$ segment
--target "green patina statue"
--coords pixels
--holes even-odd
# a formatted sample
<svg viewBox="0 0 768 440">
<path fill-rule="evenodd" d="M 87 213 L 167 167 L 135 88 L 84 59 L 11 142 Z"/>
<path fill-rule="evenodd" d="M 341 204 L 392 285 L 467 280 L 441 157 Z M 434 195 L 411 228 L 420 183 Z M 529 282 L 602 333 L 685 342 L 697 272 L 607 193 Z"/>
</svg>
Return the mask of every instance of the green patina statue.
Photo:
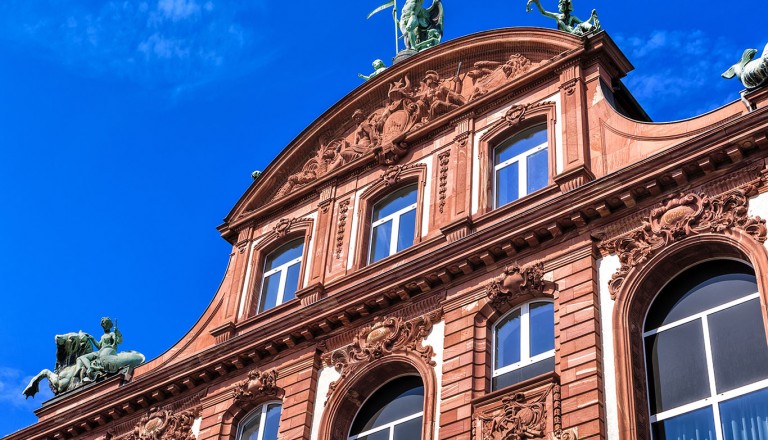
<svg viewBox="0 0 768 440">
<path fill-rule="evenodd" d="M 729 80 L 734 77 L 738 78 L 747 89 L 754 89 L 762 86 L 768 84 L 768 43 L 762 53 L 761 57 L 754 59 L 758 51 L 755 49 L 749 49 L 745 50 L 740 61 L 732 66 L 725 72 L 721 76 Z"/>
<path fill-rule="evenodd" d="M 423 0 L 406 0 L 401 12 L 400 19 L 397 19 L 397 0 L 391 0 L 377 8 L 369 14 L 368 18 L 381 11 L 392 8 L 392 16 L 395 23 L 395 40 L 396 54 L 405 53 L 411 55 L 439 44 L 443 34 L 443 9 L 441 0 L 434 0 L 428 9 L 423 7 Z M 399 49 L 399 38 L 403 39 L 405 48 L 401 53 Z M 400 30 L 401 38 L 397 35 Z"/>
<path fill-rule="evenodd" d="M 57 347 L 57 359 L 54 371 L 45 369 L 33 378 L 23 392 L 26 397 L 33 397 L 39 390 L 39 384 L 42 379 L 47 378 L 50 386 L 55 395 L 76 389 L 92 382 L 98 381 L 116 373 L 130 374 L 134 368 L 144 362 L 145 358 L 143 354 L 133 351 L 116 352 L 118 345 L 122 343 L 122 335 L 116 326 L 109 317 L 104 317 L 101 322 L 104 333 L 98 341 L 92 336 L 84 332 L 70 333 L 54 336 Z"/>
<path fill-rule="evenodd" d="M 544 10 L 540 3 L 540 0 L 528 0 L 526 8 L 527 13 L 532 11 L 531 4 L 535 4 L 542 15 L 556 20 L 557 24 L 559 30 L 578 36 L 583 36 L 592 33 L 596 33 L 601 30 L 601 26 L 597 16 L 597 12 L 593 9 L 590 17 L 587 21 L 583 21 L 571 14 L 573 10 L 572 2 L 569 0 L 559 0 L 558 9 L 558 13 L 551 12 Z"/>
<path fill-rule="evenodd" d="M 382 72 L 387 68 L 384 62 L 380 58 L 373 61 L 372 65 L 375 71 L 369 75 L 358 74 L 358 77 L 367 81 L 368 80 L 374 77 Z"/>
</svg>

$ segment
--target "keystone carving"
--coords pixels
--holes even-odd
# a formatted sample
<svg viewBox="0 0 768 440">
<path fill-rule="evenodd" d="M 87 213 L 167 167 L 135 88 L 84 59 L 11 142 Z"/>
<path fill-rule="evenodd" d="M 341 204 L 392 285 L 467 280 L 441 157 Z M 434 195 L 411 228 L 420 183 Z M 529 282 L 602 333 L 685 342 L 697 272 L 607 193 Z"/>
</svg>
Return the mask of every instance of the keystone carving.
<svg viewBox="0 0 768 440">
<path fill-rule="evenodd" d="M 126 438 L 126 440 L 195 440 L 196 438 L 192 430 L 195 419 L 199 416 L 200 408 L 185 411 L 175 414 L 168 409 L 152 408 L 149 412 L 142 417 L 132 432 Z"/>
<path fill-rule="evenodd" d="M 507 266 L 501 275 L 491 281 L 487 287 L 487 293 L 492 307 L 498 310 L 503 310 L 514 304 L 518 298 L 525 296 L 539 297 L 555 289 L 554 283 L 544 280 L 543 262 L 536 262 L 527 267 L 523 268 L 516 264 L 512 266 Z"/>
<path fill-rule="evenodd" d="M 475 415 L 473 426 L 473 438 L 484 440 L 512 440 L 545 439 L 547 413 L 546 408 L 546 400 L 548 393 L 544 393 L 537 400 L 527 401 L 525 393 L 516 393 L 502 398 L 502 403 L 501 407 L 489 413 Z M 478 429 L 480 435 L 476 436 Z"/>
<path fill-rule="evenodd" d="M 386 100 L 379 107 L 367 112 L 361 109 L 356 110 L 351 116 L 353 127 L 349 127 L 346 135 L 337 137 L 333 135 L 321 136 L 315 153 L 301 166 L 300 170 L 289 176 L 277 192 L 277 196 L 281 197 L 297 189 L 310 184 L 372 152 L 380 165 L 394 165 L 408 152 L 408 145 L 402 141 L 403 136 L 428 124 L 438 118 L 498 89 L 531 69 L 533 65 L 529 59 L 519 54 L 512 54 L 505 62 L 483 61 L 474 63 L 471 69 L 461 76 L 460 65 L 454 76 L 442 76 L 434 70 L 425 71 L 423 79 L 413 84 L 408 74 L 389 83 Z"/>
<path fill-rule="evenodd" d="M 274 369 L 263 372 L 253 370 L 249 372 L 247 378 L 233 386 L 233 396 L 236 405 L 243 407 L 258 403 L 265 397 L 282 397 L 283 391 L 276 384 L 278 372 Z"/>
<path fill-rule="evenodd" d="M 399 317 L 376 318 L 372 324 L 361 329 L 355 337 L 352 344 L 336 350 L 325 357 L 326 363 L 333 365 L 340 375 L 338 380 L 330 384 L 326 403 L 330 400 L 339 384 L 343 383 L 353 372 L 371 362 L 393 354 L 405 354 L 412 353 L 419 357 L 430 366 L 437 365 L 433 359 L 435 353 L 431 346 L 423 344 L 424 339 L 428 336 L 432 329 L 433 324 L 441 319 L 442 311 L 438 311 L 407 321 Z"/>
<path fill-rule="evenodd" d="M 505 114 L 502 123 L 505 123 L 509 126 L 515 126 L 524 121 L 529 113 L 541 107 L 554 106 L 556 103 L 549 101 L 542 101 L 544 102 L 531 103 L 523 105 L 520 104 L 512 106 Z"/>
<path fill-rule="evenodd" d="M 701 194 L 681 194 L 664 202 L 662 206 L 652 210 L 649 216 L 643 220 L 642 227 L 618 238 L 601 244 L 601 248 L 606 252 L 618 254 L 621 266 L 608 283 L 612 300 L 616 298 L 625 280 L 633 268 L 644 264 L 662 249 L 671 244 L 703 233 L 723 233 L 733 230 L 742 231 L 760 243 L 764 243 L 766 239 L 766 221 L 758 217 L 753 217 L 748 214 L 748 197 L 757 194 L 756 186 L 750 184 L 727 193 L 712 197 Z"/>
</svg>

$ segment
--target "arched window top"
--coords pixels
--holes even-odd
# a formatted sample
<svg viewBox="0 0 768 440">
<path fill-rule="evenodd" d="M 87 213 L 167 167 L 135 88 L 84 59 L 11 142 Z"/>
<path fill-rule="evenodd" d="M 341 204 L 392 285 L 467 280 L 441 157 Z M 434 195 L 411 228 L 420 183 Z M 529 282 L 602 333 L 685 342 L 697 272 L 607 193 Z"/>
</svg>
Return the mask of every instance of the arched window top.
<svg viewBox="0 0 768 440">
<path fill-rule="evenodd" d="M 512 136 L 495 148 L 494 153 L 494 207 L 499 207 L 518 199 L 547 186 L 549 176 L 548 161 L 548 139 L 547 124 L 543 123 L 526 129 Z"/>
<path fill-rule="evenodd" d="M 371 233 L 369 257 L 369 264 L 387 257 L 403 250 L 413 245 L 416 237 L 417 217 L 417 205 L 418 191 L 416 185 L 408 185 L 384 197 L 373 206 L 371 221 Z"/>
<path fill-rule="evenodd" d="M 299 288 L 304 245 L 304 239 L 300 238 L 289 242 L 279 247 L 265 257 L 260 294 L 258 312 L 262 312 L 295 298 L 295 293 Z"/>
<path fill-rule="evenodd" d="M 661 291 L 650 308 L 646 319 L 645 330 L 649 331 L 707 310 L 730 302 L 757 292 L 757 281 L 752 269 L 743 263 L 731 260 L 717 260 L 703 263 L 688 269 L 679 275 Z"/>
<path fill-rule="evenodd" d="M 277 440 L 278 434 L 281 411 L 281 402 L 269 402 L 261 406 L 247 415 L 239 425 L 238 429 L 237 440 Z"/>
<path fill-rule="evenodd" d="M 654 440 L 693 438 L 712 440 L 736 439 L 741 440 L 763 440 L 768 431 L 768 351 L 755 274 L 746 264 L 728 260 L 720 260 L 700 264 L 684 271 L 663 288 L 650 307 L 645 324 L 644 340 L 651 426 Z"/>
<path fill-rule="evenodd" d="M 495 324 L 494 331 L 493 390 L 499 389 L 554 370 L 554 305 L 552 301 L 546 300 L 536 300 L 522 305 L 510 311 Z"/>
<path fill-rule="evenodd" d="M 413 440 L 421 438 L 423 418 L 424 394 L 424 387 L 423 382 L 419 376 L 403 376 L 387 383 L 371 395 L 362 406 L 354 420 L 350 433 L 349 440 L 372 440 L 376 439 Z"/>
</svg>

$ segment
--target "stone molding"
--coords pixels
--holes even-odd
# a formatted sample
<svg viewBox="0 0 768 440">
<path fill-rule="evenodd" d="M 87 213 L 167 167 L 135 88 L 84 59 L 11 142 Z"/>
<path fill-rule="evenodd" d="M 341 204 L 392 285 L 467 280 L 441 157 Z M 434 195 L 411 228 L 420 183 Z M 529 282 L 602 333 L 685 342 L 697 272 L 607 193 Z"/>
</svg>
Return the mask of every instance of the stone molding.
<svg viewBox="0 0 768 440">
<path fill-rule="evenodd" d="M 334 392 L 352 373 L 370 363 L 394 354 L 411 354 L 415 355 L 428 365 L 434 367 L 437 363 L 432 359 L 435 355 L 434 350 L 431 346 L 423 344 L 424 340 L 430 333 L 435 322 L 439 322 L 442 318 L 442 311 L 440 310 L 407 321 L 400 317 L 392 317 L 376 318 L 373 323 L 362 328 L 356 335 L 352 344 L 324 355 L 324 362 L 333 366 L 340 374 L 340 378 L 330 384 L 327 397 L 326 404 L 333 398 Z"/>
<path fill-rule="evenodd" d="M 492 307 L 499 311 L 504 311 L 515 305 L 521 297 L 534 297 L 550 296 L 556 288 L 555 284 L 550 281 L 544 280 L 544 262 L 536 262 L 522 268 L 517 264 L 505 267 L 504 272 L 486 285 L 486 294 Z"/>
<path fill-rule="evenodd" d="M 168 409 L 163 409 L 155 407 L 142 417 L 132 432 L 124 439 L 129 440 L 195 440 L 196 438 L 192 430 L 195 419 L 200 415 L 201 408 L 197 407 L 193 409 L 175 413 Z"/>
<path fill-rule="evenodd" d="M 247 379 L 237 383 L 232 388 L 232 393 L 235 405 L 242 407 L 251 407 L 268 398 L 282 398 L 284 391 L 276 385 L 278 376 L 277 370 L 273 369 L 263 372 L 257 370 L 253 370 L 248 373 Z"/>
<path fill-rule="evenodd" d="M 662 206 L 652 210 L 649 215 L 643 219 L 641 227 L 618 238 L 601 243 L 601 250 L 610 254 L 618 254 L 621 266 L 613 275 L 608 284 L 611 298 L 615 300 L 631 270 L 646 263 L 663 248 L 687 238 L 705 233 L 724 233 L 734 230 L 740 230 L 760 243 L 766 242 L 766 220 L 748 215 L 749 197 L 757 195 L 757 187 L 751 183 L 726 193 L 715 196 L 693 193 L 682 193 L 663 202 Z"/>
</svg>

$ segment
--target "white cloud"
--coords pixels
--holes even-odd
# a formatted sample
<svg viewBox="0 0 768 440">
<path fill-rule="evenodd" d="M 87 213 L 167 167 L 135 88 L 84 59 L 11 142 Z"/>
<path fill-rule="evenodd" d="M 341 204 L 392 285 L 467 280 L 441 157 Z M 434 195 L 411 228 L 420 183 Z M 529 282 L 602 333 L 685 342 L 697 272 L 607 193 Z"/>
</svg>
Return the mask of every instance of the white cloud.
<svg viewBox="0 0 768 440">
<path fill-rule="evenodd" d="M 722 37 L 709 37 L 702 31 L 683 32 L 677 31 L 655 30 L 640 34 L 625 35 L 621 34 L 616 36 L 616 41 L 637 69 L 628 75 L 624 83 L 654 119 L 671 120 L 688 118 L 714 109 L 737 98 L 732 92 L 734 85 L 720 78 L 720 73 L 732 64 L 731 58 L 734 52 L 738 52 L 733 43 Z"/>
<path fill-rule="evenodd" d="M 22 392 L 33 376 L 25 375 L 22 371 L 12 368 L 0 367 L 0 407 L 9 407 L 20 409 L 33 409 L 39 407 L 40 403 L 53 397 L 53 395 L 45 380 L 40 385 L 40 392 L 36 395 L 34 399 L 26 399 Z"/>
<path fill-rule="evenodd" d="M 238 13 L 246 7 L 251 11 L 260 9 L 250 4 L 246 5 L 234 0 L 152 0 L 146 1 L 112 0 L 98 6 L 86 0 L 62 0 L 53 8 L 48 0 L 4 0 L 0 5 L 0 48 L 4 43 L 26 48 L 33 53 L 56 60 L 85 76 L 111 76 L 132 81 L 152 88 L 159 87 L 177 90 L 249 73 L 263 61 L 263 54 L 259 52 L 258 37 L 252 28 L 238 20 Z"/>
</svg>

